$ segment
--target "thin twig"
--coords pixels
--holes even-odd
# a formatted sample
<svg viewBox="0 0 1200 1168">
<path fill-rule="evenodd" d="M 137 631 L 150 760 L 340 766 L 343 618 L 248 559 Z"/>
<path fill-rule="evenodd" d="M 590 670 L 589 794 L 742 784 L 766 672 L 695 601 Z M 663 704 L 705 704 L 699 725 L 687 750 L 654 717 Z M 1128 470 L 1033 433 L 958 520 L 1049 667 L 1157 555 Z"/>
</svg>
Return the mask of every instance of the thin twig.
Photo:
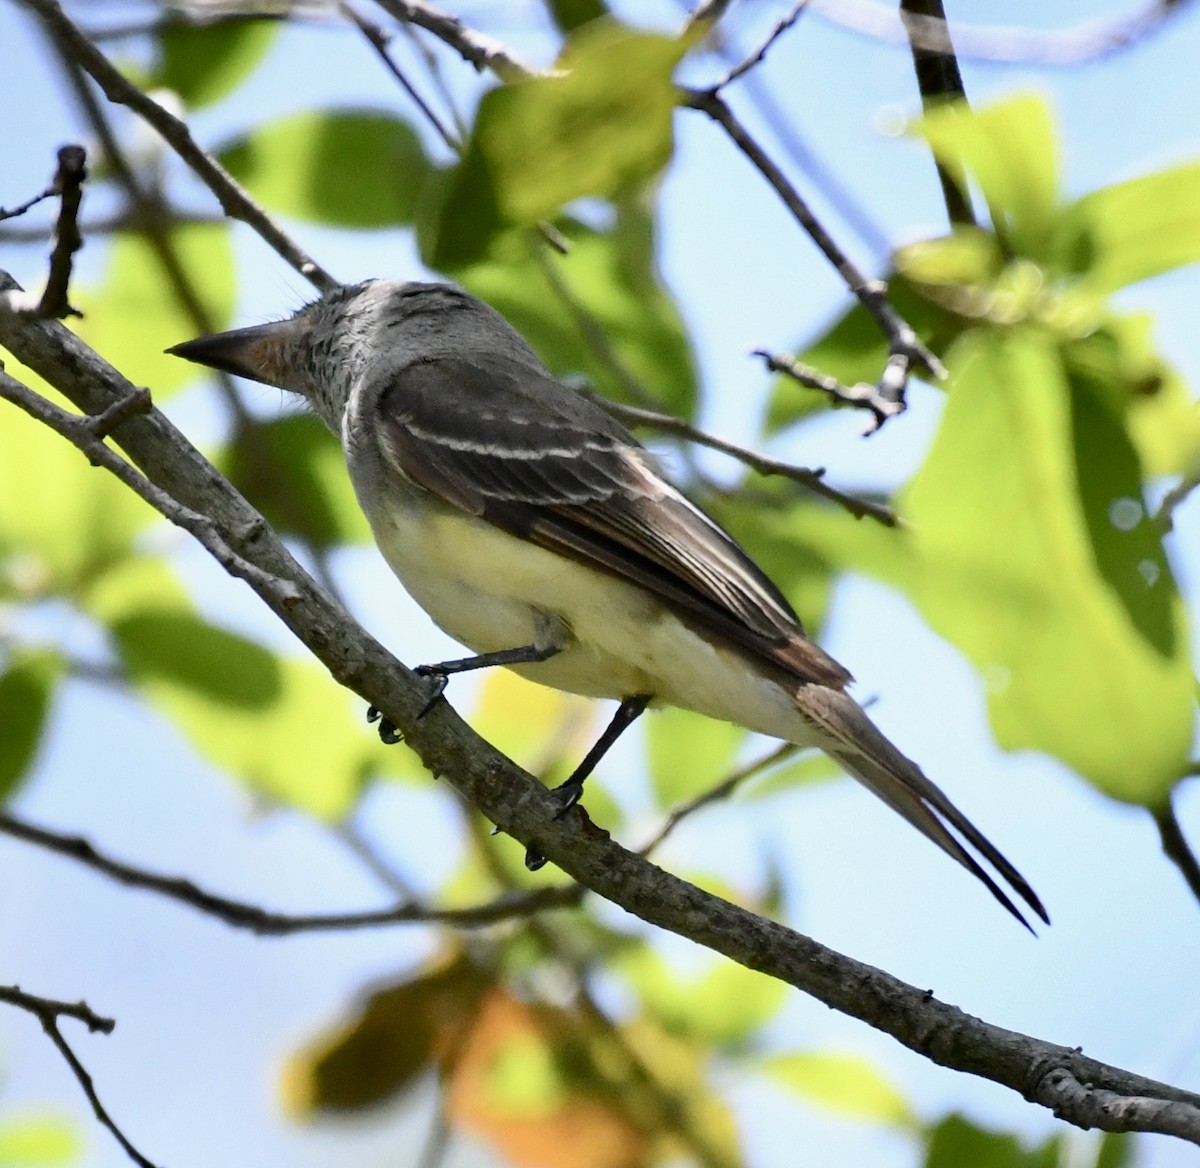
<svg viewBox="0 0 1200 1168">
<path fill-rule="evenodd" d="M 900 15 L 906 31 L 910 33 L 910 46 L 923 109 L 927 112 L 951 102 L 966 102 L 965 88 L 946 20 L 942 0 L 901 0 Z M 976 222 L 962 168 L 951 167 L 935 155 L 934 162 L 951 225 L 974 226 Z M 926 47 L 921 43 L 920 32 L 922 22 L 930 19 L 940 20 L 945 27 L 944 46 L 935 49 Z"/>
<path fill-rule="evenodd" d="M 638 851 L 638 855 L 648 856 L 661 845 L 682 821 L 709 804 L 728 798 L 744 782 L 795 753 L 799 748 L 791 743 L 782 743 L 765 755 L 739 768 L 709 789 L 677 805 L 671 809 L 663 823 L 656 832 Z"/>
<path fill-rule="evenodd" d="M 888 341 L 889 358 L 878 384 L 878 398 L 891 411 L 877 416 L 877 425 L 905 408 L 905 388 L 911 367 L 923 368 L 935 377 L 944 377 L 945 371 L 939 359 L 925 346 L 911 326 L 901 318 L 887 299 L 887 286 L 883 281 L 869 279 L 861 273 L 821 224 L 784 174 L 736 117 L 721 97 L 710 90 L 681 89 L 681 99 L 687 105 L 705 113 L 718 123 L 774 189 L 796 220 L 810 236 L 879 326 Z"/>
<path fill-rule="evenodd" d="M 422 0 L 375 0 L 379 5 L 399 22 L 411 24 L 426 30 L 456 51 L 479 71 L 490 70 L 503 80 L 513 80 L 535 76 L 538 72 L 496 39 L 471 28 L 458 18 Z"/>
<path fill-rule="evenodd" d="M 1165 535 L 1173 530 L 1175 512 L 1200 485 L 1200 468 L 1183 477 L 1179 483 L 1165 494 L 1154 516 L 1154 522 L 1161 533 Z"/>
<path fill-rule="evenodd" d="M 867 430 L 868 434 L 877 431 L 888 418 L 903 411 L 903 403 L 891 399 L 882 393 L 879 386 L 868 383 L 858 383 L 854 386 L 846 386 L 828 375 L 782 354 L 773 354 L 763 349 L 754 349 L 752 355 L 760 357 L 770 372 L 782 373 L 805 387 L 823 392 L 836 402 L 855 408 L 869 410 L 875 419 Z"/>
<path fill-rule="evenodd" d="M 68 1003 L 32 995 L 20 990 L 17 986 L 0 986 L 0 999 L 37 1017 L 43 1029 L 68 1065 L 87 1098 L 96 1118 L 114 1137 L 131 1160 L 142 1168 L 156 1168 L 155 1164 L 140 1153 L 119 1127 L 100 1101 L 91 1076 L 62 1035 L 58 1023 L 60 1017 L 70 1017 L 84 1023 L 91 1032 L 111 1033 L 115 1026 L 115 1020 L 96 1015 L 84 1002 Z"/>
<path fill-rule="evenodd" d="M 1130 47 L 1151 34 L 1170 18 L 1188 6 L 1187 0 L 1150 0 L 1126 15 L 1083 23 L 1067 29 L 1046 31 L 1014 27 L 956 24 L 955 38 L 959 56 L 982 60 L 1036 64 L 1044 66 L 1077 66 Z M 944 21 L 924 16 L 902 24 L 894 9 L 866 0 L 810 0 L 814 10 L 829 21 L 880 40 L 902 43 L 905 39 L 930 52 L 944 52 L 948 39 Z"/>
<path fill-rule="evenodd" d="M 0 812 L 0 832 L 80 863 L 126 886 L 147 890 L 194 908 L 235 928 L 247 930 L 257 935 L 277 937 L 312 932 L 346 931 L 402 924 L 437 923 L 463 928 L 480 928 L 515 919 L 525 919 L 550 909 L 577 906 L 586 890 L 577 884 L 549 886 L 527 892 L 507 893 L 489 902 L 462 908 L 432 908 L 414 901 L 384 909 L 345 913 L 293 914 L 275 912 L 204 890 L 187 878 L 163 876 L 106 856 L 85 838 L 51 831 Z"/>
<path fill-rule="evenodd" d="M 159 133 L 216 197 L 227 215 L 248 225 L 291 266 L 323 292 L 337 287 L 337 281 L 299 247 L 216 161 L 196 143 L 185 123 L 170 113 L 121 74 L 65 14 L 56 0 L 19 0 L 40 17 L 55 39 L 96 82 L 110 101 L 130 108 Z"/>
<path fill-rule="evenodd" d="M 777 22 L 771 31 L 756 48 L 742 60 L 731 68 L 711 86 L 713 92 L 718 92 L 731 83 L 738 79 L 763 62 L 770 49 L 779 38 L 795 24 L 810 0 L 797 0 L 788 13 Z"/>
<path fill-rule="evenodd" d="M 285 606 L 299 599 L 289 582 L 264 575 L 258 567 L 233 550 L 218 527 L 206 516 L 182 505 L 141 474 L 103 441 L 102 434 L 133 414 L 148 412 L 151 407 L 148 391 L 135 387 L 128 396 L 115 402 L 100 414 L 88 417 L 74 415 L 50 402 L 4 372 L 0 370 L 0 397 L 11 402 L 67 439 L 89 458 L 93 465 L 101 466 L 112 473 L 153 508 L 198 539 L 231 574 L 245 580 L 258 590 L 270 589 Z"/>
<path fill-rule="evenodd" d="M 893 509 L 886 504 L 846 494 L 829 485 L 825 480 L 824 468 L 814 469 L 799 466 L 774 459 L 701 430 L 674 416 L 612 401 L 592 392 L 591 397 L 617 418 L 634 425 L 645 425 L 731 456 L 762 475 L 785 477 L 834 502 L 858 518 L 868 517 L 888 527 L 902 527 L 902 521 Z"/>
<path fill-rule="evenodd" d="M 1163 804 L 1152 812 L 1160 837 L 1164 854 L 1176 865 L 1196 899 L 1200 902 L 1200 861 L 1189 845 L 1174 810 L 1172 798 L 1169 794 Z"/>
<path fill-rule="evenodd" d="M 358 12 L 356 8 L 346 0 L 339 0 L 339 10 L 364 36 L 387 70 L 406 92 L 455 156 L 461 154 L 462 143 L 450 133 L 436 113 L 423 98 L 392 58 L 388 50 L 389 36 L 377 25 L 370 22 Z"/>
</svg>

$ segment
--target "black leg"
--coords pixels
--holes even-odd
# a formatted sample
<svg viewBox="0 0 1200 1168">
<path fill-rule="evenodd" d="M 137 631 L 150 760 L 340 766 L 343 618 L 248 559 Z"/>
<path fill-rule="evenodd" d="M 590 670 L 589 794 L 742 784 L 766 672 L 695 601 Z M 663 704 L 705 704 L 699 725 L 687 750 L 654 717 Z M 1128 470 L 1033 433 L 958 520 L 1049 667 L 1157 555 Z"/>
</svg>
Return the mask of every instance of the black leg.
<svg viewBox="0 0 1200 1168">
<path fill-rule="evenodd" d="M 540 662 L 549 659 L 561 651 L 561 647 L 556 645 L 545 647 L 529 645 L 433 664 L 417 666 L 413 671 L 421 676 L 432 678 L 431 693 L 417 718 L 425 717 L 443 694 L 451 674 L 499 666 Z M 388 719 L 382 717 L 380 711 L 372 706 L 367 711 L 368 723 L 378 722 L 381 741 L 389 745 L 399 742 L 401 738 L 394 724 Z"/>
<path fill-rule="evenodd" d="M 607 728 L 569 778 L 551 791 L 561 804 L 554 818 L 560 818 L 581 799 L 585 781 L 590 775 L 606 753 L 622 734 L 645 710 L 653 695 L 637 695 L 630 698 L 623 699 Z M 525 858 L 526 867 L 532 871 L 539 870 L 547 861 L 532 849 L 528 849 Z"/>
</svg>

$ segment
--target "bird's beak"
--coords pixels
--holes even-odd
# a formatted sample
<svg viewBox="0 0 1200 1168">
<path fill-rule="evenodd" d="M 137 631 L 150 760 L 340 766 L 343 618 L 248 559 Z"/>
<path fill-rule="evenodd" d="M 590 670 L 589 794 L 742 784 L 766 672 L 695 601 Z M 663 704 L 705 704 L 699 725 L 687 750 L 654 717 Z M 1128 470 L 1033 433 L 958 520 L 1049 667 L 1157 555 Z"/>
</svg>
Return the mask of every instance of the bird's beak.
<svg viewBox="0 0 1200 1168">
<path fill-rule="evenodd" d="M 299 327 L 294 319 L 210 335 L 184 342 L 167 349 L 167 353 L 228 373 L 281 388 L 287 388 L 288 350 L 298 335 Z"/>
</svg>

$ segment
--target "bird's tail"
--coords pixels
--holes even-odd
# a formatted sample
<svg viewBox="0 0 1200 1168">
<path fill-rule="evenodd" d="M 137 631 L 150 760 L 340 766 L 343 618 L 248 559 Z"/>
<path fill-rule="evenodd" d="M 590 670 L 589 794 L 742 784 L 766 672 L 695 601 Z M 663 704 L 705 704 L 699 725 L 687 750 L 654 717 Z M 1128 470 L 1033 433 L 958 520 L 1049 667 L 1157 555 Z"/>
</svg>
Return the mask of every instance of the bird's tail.
<svg viewBox="0 0 1200 1168">
<path fill-rule="evenodd" d="M 827 736 L 821 747 L 893 809 L 979 879 L 1011 914 L 1029 929 L 1028 922 L 1009 897 L 967 847 L 973 848 L 1041 920 L 1049 925 L 1049 918 L 1040 900 L 1024 877 L 923 772 L 882 734 L 853 699 L 837 689 L 814 685 L 805 687 L 797 697 L 802 710 Z"/>
</svg>

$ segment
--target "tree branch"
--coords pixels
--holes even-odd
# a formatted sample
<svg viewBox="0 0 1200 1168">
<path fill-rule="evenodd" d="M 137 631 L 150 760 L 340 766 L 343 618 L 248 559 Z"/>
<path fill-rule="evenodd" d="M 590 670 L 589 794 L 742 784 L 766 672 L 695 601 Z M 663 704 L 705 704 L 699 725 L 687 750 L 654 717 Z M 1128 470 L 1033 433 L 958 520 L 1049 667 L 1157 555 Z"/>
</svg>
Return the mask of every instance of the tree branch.
<svg viewBox="0 0 1200 1168">
<path fill-rule="evenodd" d="M 421 680 L 364 631 L 303 570 L 254 510 L 159 411 L 124 419 L 116 429 L 121 446 L 160 490 L 191 511 L 208 515 L 237 553 L 255 565 L 255 579 L 286 581 L 288 604 L 277 587 L 255 591 L 340 682 L 380 709 L 396 725 L 432 775 L 441 775 L 502 831 L 551 860 L 575 880 L 638 917 L 790 985 L 828 1005 L 877 1028 L 940 1065 L 985 1077 L 1049 1107 L 1070 1123 L 1166 1133 L 1200 1144 L 1200 1096 L 1085 1057 L 1080 1051 L 1013 1032 L 972 1017 L 889 974 L 843 956 L 782 925 L 692 886 L 607 838 L 583 832 L 576 812 L 556 818 L 557 805 L 543 786 L 475 734 L 445 702 L 420 718 L 427 697 Z M 133 392 L 134 387 L 60 324 L 0 314 L 0 343 L 92 416 Z M 1071 1080 L 1089 1087 L 1080 1094 L 1063 1089 Z M 0 274 L 0 292 L 14 285 L 10 277 Z M 1129 1105 L 1114 1107 L 1106 1092 Z"/>
<path fill-rule="evenodd" d="M 1164 854 L 1176 865 L 1195 898 L 1200 902 L 1200 861 L 1189 845 L 1174 810 L 1172 798 L 1169 794 L 1162 806 L 1152 812 L 1159 833 Z"/>
<path fill-rule="evenodd" d="M 216 197 L 229 217 L 246 223 L 289 264 L 322 292 L 337 286 L 337 281 L 300 248 L 270 217 L 233 178 L 229 173 L 196 143 L 185 123 L 170 113 L 123 76 L 65 14 L 56 0 L 19 0 L 39 17 L 57 43 L 100 87 L 109 101 L 128 107 L 154 128 Z"/>
<path fill-rule="evenodd" d="M 231 926 L 263 936 L 279 937 L 318 931 L 347 931 L 400 924 L 435 923 L 464 928 L 479 928 L 516 918 L 525 918 L 548 909 L 578 905 L 586 890 L 580 885 L 550 886 L 523 893 L 509 893 L 481 905 L 454 909 L 435 909 L 414 901 L 384 909 L 348 913 L 290 914 L 275 912 L 206 891 L 188 879 L 155 874 L 104 855 L 83 837 L 60 834 L 25 822 L 0 811 L 0 832 L 76 861 L 124 885 L 149 891 L 192 907 Z"/>
<path fill-rule="evenodd" d="M 91 1077 L 61 1033 L 57 1021 L 62 1017 L 70 1017 L 84 1023 L 91 1032 L 111 1033 L 116 1025 L 114 1020 L 96 1015 L 84 1002 L 71 1004 L 25 993 L 16 986 L 0 986 L 0 1000 L 34 1015 L 68 1065 L 87 1098 L 98 1121 L 109 1130 L 131 1160 L 142 1168 L 157 1168 L 127 1138 L 100 1101 Z"/>
</svg>

